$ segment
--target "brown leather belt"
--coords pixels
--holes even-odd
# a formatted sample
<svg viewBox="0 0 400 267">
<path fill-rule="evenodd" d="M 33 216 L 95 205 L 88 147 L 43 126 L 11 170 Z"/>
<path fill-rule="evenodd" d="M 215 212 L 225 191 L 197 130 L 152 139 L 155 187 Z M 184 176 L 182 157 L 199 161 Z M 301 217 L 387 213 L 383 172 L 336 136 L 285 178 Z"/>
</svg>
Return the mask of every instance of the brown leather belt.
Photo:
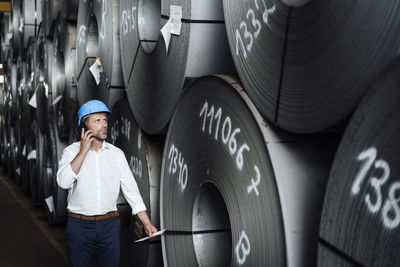
<svg viewBox="0 0 400 267">
<path fill-rule="evenodd" d="M 68 213 L 68 216 L 75 218 L 86 220 L 94 221 L 98 221 L 110 218 L 119 216 L 119 215 L 118 211 L 111 211 L 113 212 L 109 212 L 103 215 L 89 216 L 82 215 L 80 214 L 72 213 Z"/>
</svg>

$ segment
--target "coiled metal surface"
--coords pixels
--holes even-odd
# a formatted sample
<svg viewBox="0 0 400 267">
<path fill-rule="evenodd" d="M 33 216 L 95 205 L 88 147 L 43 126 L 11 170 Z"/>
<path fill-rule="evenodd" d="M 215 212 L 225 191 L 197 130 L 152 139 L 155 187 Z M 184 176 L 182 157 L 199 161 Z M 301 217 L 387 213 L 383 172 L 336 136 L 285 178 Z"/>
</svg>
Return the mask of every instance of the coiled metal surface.
<svg viewBox="0 0 400 267">
<path fill-rule="evenodd" d="M 171 266 L 187 266 L 191 261 L 206 266 L 248 265 L 253 266 L 262 262 L 269 266 L 308 266 L 313 265 L 316 254 L 319 218 L 325 183 L 328 177 L 330 164 L 338 141 L 336 134 L 322 135 L 305 137 L 282 132 L 267 124 L 255 108 L 236 80 L 225 76 L 221 78 L 207 77 L 194 82 L 187 88 L 178 105 L 170 125 L 163 157 L 161 192 L 161 227 L 171 230 L 163 239 L 164 262 Z M 181 249 L 185 257 L 181 256 Z"/>
<path fill-rule="evenodd" d="M 174 108 L 177 102 L 186 79 L 213 73 L 228 74 L 234 72 L 223 23 L 223 15 L 218 1 L 211 4 L 218 14 L 212 18 L 208 18 L 207 9 L 202 8 L 196 11 L 199 13 L 198 21 L 191 21 L 191 17 L 184 10 L 191 9 L 192 3 L 198 1 L 184 1 L 174 4 L 183 9 L 180 36 L 172 35 L 167 50 L 163 37 L 160 33 L 160 29 L 169 21 L 169 3 L 161 0 L 161 8 L 159 1 L 140 1 L 133 4 L 122 0 L 121 9 L 121 45 L 123 53 L 130 54 L 123 63 L 127 96 L 133 113 L 139 124 L 147 133 L 154 134 L 165 132 Z M 133 51 L 126 48 L 133 45 Z M 136 25 L 135 20 L 143 23 Z M 160 13 L 160 8 L 167 13 Z M 208 40 L 206 43 L 201 40 Z"/>
<path fill-rule="evenodd" d="M 122 224 L 121 241 L 121 265 L 158 266 L 383 266 L 398 265 L 398 190 L 395 178 L 397 173 L 398 115 L 397 101 L 398 63 L 386 68 L 398 57 L 399 37 L 399 2 L 392 0 L 381 3 L 370 1 L 247 0 L 243 1 L 183 0 L 108 0 L 64 1 L 12 0 L 10 13 L 1 15 L 1 60 L 3 64 L 4 84 L 0 86 L 0 146 L 1 164 L 26 193 L 30 192 L 34 206 L 44 206 L 49 224 L 64 223 L 67 193 L 56 186 L 55 175 L 63 147 L 76 140 L 77 108 L 89 99 L 103 100 L 113 112 L 109 122 L 109 140 L 124 151 L 146 203 L 152 222 L 160 229 L 167 229 L 161 239 L 132 244 L 141 227 L 122 196 L 118 201 Z"/>
<path fill-rule="evenodd" d="M 55 28 L 53 40 L 54 44 L 54 56 L 52 56 L 51 84 L 51 88 L 53 100 L 51 107 L 56 117 L 56 122 L 58 134 L 63 138 L 68 138 L 71 126 L 77 123 L 73 119 L 73 111 L 78 107 L 76 76 L 76 24 L 67 22 L 64 18 L 59 17 L 55 23 Z"/>
<path fill-rule="evenodd" d="M 399 2 L 390 0 L 383 5 L 374 1 L 339 1 L 329 2 L 311 1 L 300 7 L 290 7 L 279 0 L 233 1 L 224 0 L 224 8 L 228 38 L 236 68 L 243 84 L 250 97 L 262 114 L 270 121 L 282 128 L 293 132 L 304 133 L 316 132 L 336 124 L 352 112 L 374 77 L 398 55 L 399 37 Z"/>
<path fill-rule="evenodd" d="M 400 93 L 398 88 L 400 69 L 400 63 L 397 59 L 393 64 L 382 73 L 374 82 L 353 115 L 344 134 L 334 160 L 326 192 L 320 228 L 320 244 L 318 252 L 318 266 L 346 266 L 350 265 L 359 266 L 396 266 L 400 264 L 399 247 L 400 231 L 399 194 L 400 184 L 398 180 L 400 170 L 399 165 L 400 155 L 398 149 L 400 142 L 400 111 L 398 103 L 400 99 Z"/>
<path fill-rule="evenodd" d="M 78 98 L 80 105 L 89 100 L 95 98 L 101 100 L 112 107 L 117 100 L 123 97 L 124 93 L 124 87 L 122 77 L 121 59 L 119 49 L 119 25 L 118 21 L 119 1 L 115 0 L 107 0 L 95 1 L 90 0 L 86 1 L 80 1 L 79 8 L 77 26 L 77 64 Z M 94 76 L 89 69 L 96 61 L 98 59 L 97 63 L 94 67 L 97 69 L 99 81 L 97 83 Z"/>
<path fill-rule="evenodd" d="M 166 266 L 186 266 L 194 263 L 205 266 L 216 266 L 241 265 L 252 266 L 262 262 L 268 266 L 286 266 L 284 228 L 279 194 L 270 158 L 257 124 L 242 99 L 227 82 L 214 77 L 208 77 L 193 83 L 182 96 L 171 121 L 164 150 L 161 180 L 161 228 L 166 228 L 173 233 L 165 235 L 162 240 L 164 262 Z"/>
</svg>

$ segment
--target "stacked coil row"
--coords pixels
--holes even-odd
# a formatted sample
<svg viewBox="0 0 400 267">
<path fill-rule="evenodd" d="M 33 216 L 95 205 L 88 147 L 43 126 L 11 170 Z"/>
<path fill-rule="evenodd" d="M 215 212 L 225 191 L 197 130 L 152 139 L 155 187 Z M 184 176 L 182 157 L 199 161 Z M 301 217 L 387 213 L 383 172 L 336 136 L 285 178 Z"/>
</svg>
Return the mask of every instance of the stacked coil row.
<svg viewBox="0 0 400 267">
<path fill-rule="evenodd" d="M 323 2 L 294 0 L 199 1 L 163 0 L 138 1 L 114 0 L 58 1 L 20 0 L 11 2 L 10 12 L 1 18 L 2 60 L 5 78 L 1 107 L 1 162 L 10 175 L 31 196 L 33 205 L 44 205 L 49 223 L 64 223 L 66 215 L 66 191 L 56 186 L 56 174 L 62 149 L 76 139 L 77 108 L 89 99 L 100 99 L 114 112 L 109 121 L 109 140 L 124 151 L 135 177 L 153 223 L 159 228 L 167 230 L 161 238 L 142 243 L 132 243 L 142 231 L 122 194 L 117 202 L 121 217 L 121 265 L 127 266 L 133 262 L 143 266 L 395 266 L 399 265 L 400 213 L 399 159 L 400 97 L 397 85 L 400 67 L 397 57 L 400 40 L 400 4 L 393 0 L 381 4 L 371 0 Z"/>
</svg>

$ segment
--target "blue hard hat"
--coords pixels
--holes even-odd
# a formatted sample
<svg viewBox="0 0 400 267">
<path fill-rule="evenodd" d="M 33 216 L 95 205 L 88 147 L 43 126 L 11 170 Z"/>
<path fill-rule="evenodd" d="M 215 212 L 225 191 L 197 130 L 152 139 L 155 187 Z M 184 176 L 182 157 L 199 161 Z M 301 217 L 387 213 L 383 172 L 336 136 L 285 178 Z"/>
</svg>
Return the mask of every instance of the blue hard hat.
<svg viewBox="0 0 400 267">
<path fill-rule="evenodd" d="M 78 126 L 80 125 L 82 118 L 88 115 L 95 113 L 107 113 L 107 117 L 111 115 L 111 112 L 104 103 L 98 100 L 91 100 L 89 101 L 88 101 L 81 106 L 78 112 Z"/>
</svg>

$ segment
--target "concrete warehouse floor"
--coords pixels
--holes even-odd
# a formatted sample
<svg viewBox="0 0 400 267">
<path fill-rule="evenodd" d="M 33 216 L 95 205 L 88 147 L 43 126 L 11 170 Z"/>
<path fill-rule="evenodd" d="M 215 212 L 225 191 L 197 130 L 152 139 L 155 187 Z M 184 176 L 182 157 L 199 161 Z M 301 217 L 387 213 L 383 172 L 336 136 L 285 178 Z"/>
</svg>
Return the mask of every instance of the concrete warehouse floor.
<svg viewBox="0 0 400 267">
<path fill-rule="evenodd" d="M 43 207 L 35 208 L 33 207 L 29 197 L 23 194 L 20 187 L 16 185 L 14 181 L 9 178 L 2 168 L 0 168 L 0 235 L 1 239 L 0 244 L 0 266 L 10 266 L 14 267 L 25 266 L 38 266 L 42 267 L 47 266 L 56 266 L 58 267 L 67 266 L 67 252 L 65 240 L 65 225 L 53 227 L 47 224 L 44 212 Z"/>
</svg>

